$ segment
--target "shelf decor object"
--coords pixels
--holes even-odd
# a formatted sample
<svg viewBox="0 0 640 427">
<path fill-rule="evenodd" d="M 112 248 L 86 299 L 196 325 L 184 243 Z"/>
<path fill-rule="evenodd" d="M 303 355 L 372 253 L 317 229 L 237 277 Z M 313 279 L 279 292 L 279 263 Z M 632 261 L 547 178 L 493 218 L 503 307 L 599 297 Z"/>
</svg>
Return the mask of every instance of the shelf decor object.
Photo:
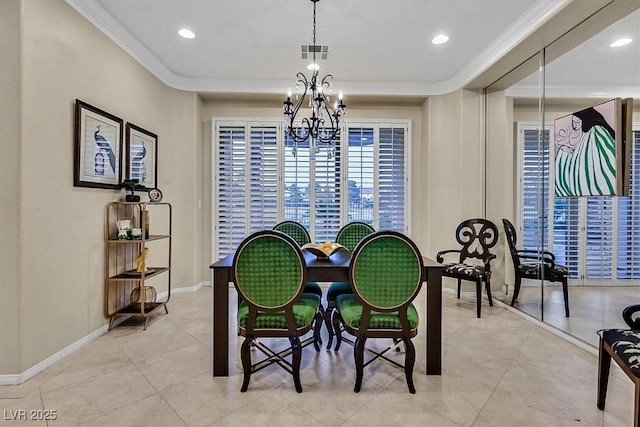
<svg viewBox="0 0 640 427">
<path fill-rule="evenodd" d="M 316 244 L 310 243 L 306 244 L 301 247 L 302 250 L 306 250 L 314 255 L 319 259 L 324 260 L 328 259 L 331 255 L 340 250 L 346 248 L 342 245 L 337 243 L 327 242 L 321 244 Z"/>
<path fill-rule="evenodd" d="M 105 245 L 105 315 L 110 318 L 109 330 L 113 328 L 116 317 L 144 317 L 144 329 L 146 330 L 150 316 L 162 309 L 168 314 L 167 304 L 171 295 L 171 252 L 172 238 L 171 234 L 172 212 L 171 204 L 165 203 L 127 202 L 119 201 L 109 203 L 106 208 Z M 149 210 L 154 210 L 154 228 L 149 231 L 157 234 L 149 234 L 146 225 Z M 120 237 L 123 226 L 128 234 L 126 239 Z M 137 237 L 133 238 L 131 230 L 135 230 Z M 158 302 L 158 290 L 160 297 Z M 150 252 L 153 256 L 149 257 Z"/>
</svg>

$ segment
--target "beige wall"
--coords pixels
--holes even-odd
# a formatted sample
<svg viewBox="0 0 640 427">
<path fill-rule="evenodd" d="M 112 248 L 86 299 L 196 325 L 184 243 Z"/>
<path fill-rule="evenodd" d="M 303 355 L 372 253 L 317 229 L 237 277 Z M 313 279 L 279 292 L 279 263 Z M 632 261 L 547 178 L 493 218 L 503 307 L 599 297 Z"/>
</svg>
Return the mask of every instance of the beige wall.
<svg viewBox="0 0 640 427">
<path fill-rule="evenodd" d="M 77 98 L 158 134 L 158 184 L 164 194 L 164 200 L 173 204 L 173 287 L 193 286 L 203 280 L 200 256 L 202 219 L 198 204 L 202 176 L 200 127 L 195 118 L 200 108 L 197 95 L 168 88 L 61 0 L 4 1 L 0 2 L 2 13 L 2 154 L 2 291 L 0 375 L 19 374 L 100 328 L 107 322 L 104 315 L 104 221 L 106 204 L 120 197 L 120 191 L 73 187 L 73 141 L 74 103 Z M 5 43 L 12 45 L 6 52 Z"/>
<path fill-rule="evenodd" d="M 19 349 L 17 344 L 19 337 L 18 325 L 16 321 L 20 314 L 18 305 L 20 276 L 20 258 L 17 249 L 19 240 L 21 183 L 19 179 L 20 171 L 20 114 L 21 110 L 20 89 L 20 55 L 21 49 L 20 26 L 20 3 L 16 0 L 0 1 L 0 51 L 2 55 L 0 62 L 0 241 L 2 245 L 0 252 L 0 373 L 18 373 L 19 363 Z"/>
</svg>

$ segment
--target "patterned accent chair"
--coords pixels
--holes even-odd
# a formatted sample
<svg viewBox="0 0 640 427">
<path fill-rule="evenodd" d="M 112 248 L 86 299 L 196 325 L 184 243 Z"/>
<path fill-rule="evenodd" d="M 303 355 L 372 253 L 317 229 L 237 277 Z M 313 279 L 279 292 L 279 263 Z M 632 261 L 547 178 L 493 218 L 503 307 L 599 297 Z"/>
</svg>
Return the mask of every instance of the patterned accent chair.
<svg viewBox="0 0 640 427">
<path fill-rule="evenodd" d="M 310 236 L 306 228 L 298 222 L 288 220 L 290 221 L 284 221 L 277 224 L 272 228 L 274 230 L 282 232 L 293 238 L 297 242 L 300 247 L 311 242 Z M 321 286 L 316 282 L 306 282 L 304 292 L 316 294 L 322 298 L 323 292 Z M 324 307 L 322 307 L 322 311 L 324 312 Z"/>
<path fill-rule="evenodd" d="M 490 306 L 493 306 L 490 283 L 491 272 L 490 267 L 490 261 L 497 257 L 489 251 L 496 245 L 498 238 L 498 229 L 494 223 L 485 219 L 476 218 L 466 220 L 459 224 L 456 231 L 456 238 L 462 249 L 443 250 L 437 253 L 437 262 L 444 264 L 443 276 L 457 278 L 457 298 L 460 299 L 461 293 L 461 280 L 476 282 L 477 318 L 481 318 L 482 282 L 485 283 L 486 291 Z M 459 254 L 457 262 L 444 263 L 445 256 L 452 253 Z M 468 262 L 476 260 L 476 263 Z"/>
<path fill-rule="evenodd" d="M 568 269 L 564 266 L 555 263 L 555 255 L 549 251 L 526 250 L 517 250 L 517 236 L 515 228 L 511 222 L 504 217 L 502 220 L 504 227 L 507 241 L 511 255 L 514 267 L 515 280 L 513 296 L 512 295 L 511 307 L 515 304 L 521 287 L 522 279 L 526 279 L 543 280 L 551 282 L 561 282 L 564 298 L 565 312 L 565 316 L 569 318 L 568 277 Z"/>
<path fill-rule="evenodd" d="M 336 307 L 336 299 L 338 295 L 347 294 L 352 294 L 351 284 L 347 282 L 332 282 L 327 290 L 327 306 L 325 310 L 325 323 L 328 333 L 328 343 L 326 348 L 330 350 L 333 340 L 333 336 L 337 334 L 337 340 L 335 350 L 338 350 L 342 340 L 341 331 L 334 331 L 332 324 L 332 315 Z M 336 242 L 346 247 L 348 250 L 353 251 L 359 242 L 365 237 L 375 232 L 374 228 L 363 222 L 351 222 L 342 227 L 339 231 L 336 237 Z"/>
<path fill-rule="evenodd" d="M 246 392 L 252 374 L 272 364 L 276 363 L 292 374 L 297 393 L 303 392 L 300 380 L 300 367 L 303 348 L 313 343 L 317 352 L 320 350 L 319 340 L 323 317 L 320 311 L 320 296 L 303 293 L 306 274 L 306 266 L 305 259 L 297 243 L 290 237 L 281 232 L 267 230 L 255 233 L 247 237 L 240 245 L 234 257 L 233 268 L 235 279 L 235 286 L 242 299 L 237 315 L 237 319 L 240 335 L 245 337 L 241 347 L 241 358 L 244 374 L 241 392 Z M 290 347 L 276 353 L 257 339 L 261 337 L 278 337 L 287 338 L 290 342 Z M 264 353 L 267 357 L 252 364 L 252 347 Z M 300 338 L 313 329 L 313 336 L 301 342 Z M 291 354 L 291 363 L 284 358 Z"/>
<path fill-rule="evenodd" d="M 364 238 L 354 251 L 349 272 L 354 293 L 339 295 L 336 300 L 338 316 L 333 317 L 334 328 L 338 330 L 342 324 L 346 332 L 355 337 L 354 354 L 356 377 L 354 392 L 359 392 L 362 384 L 364 368 L 377 359 L 382 358 L 403 369 L 409 390 L 412 394 L 416 392 L 413 380 L 413 370 L 415 363 L 415 348 L 411 338 L 417 336 L 419 317 L 413 301 L 420 291 L 423 280 L 423 260 L 418 247 L 407 237 L 395 231 L 379 231 Z M 394 338 L 394 345 L 381 353 L 364 347 L 369 338 Z M 399 341 L 404 342 L 405 351 L 404 364 L 400 364 L 396 360 L 386 357 L 385 353 L 399 345 Z M 365 350 L 376 355 L 365 363 L 364 358 Z"/>
<path fill-rule="evenodd" d="M 633 382 L 635 386 L 634 415 L 634 427 L 640 427 L 640 303 L 626 307 L 622 314 L 624 320 L 631 329 L 606 329 L 598 331 L 600 337 L 599 346 L 598 380 L 597 407 L 601 410 L 605 410 L 605 404 L 611 359 L 613 358 L 623 371 Z"/>
</svg>

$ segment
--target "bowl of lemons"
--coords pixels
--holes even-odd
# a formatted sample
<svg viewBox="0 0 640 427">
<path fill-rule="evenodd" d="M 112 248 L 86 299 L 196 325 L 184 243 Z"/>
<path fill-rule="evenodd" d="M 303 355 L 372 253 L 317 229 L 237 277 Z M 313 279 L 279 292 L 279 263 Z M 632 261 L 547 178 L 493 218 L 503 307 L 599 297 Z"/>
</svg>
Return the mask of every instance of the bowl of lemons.
<svg viewBox="0 0 640 427">
<path fill-rule="evenodd" d="M 302 246 L 301 249 L 306 250 L 314 255 L 319 259 L 328 259 L 331 255 L 344 247 L 343 245 L 327 241 L 326 242 L 318 244 L 309 243 Z"/>
</svg>

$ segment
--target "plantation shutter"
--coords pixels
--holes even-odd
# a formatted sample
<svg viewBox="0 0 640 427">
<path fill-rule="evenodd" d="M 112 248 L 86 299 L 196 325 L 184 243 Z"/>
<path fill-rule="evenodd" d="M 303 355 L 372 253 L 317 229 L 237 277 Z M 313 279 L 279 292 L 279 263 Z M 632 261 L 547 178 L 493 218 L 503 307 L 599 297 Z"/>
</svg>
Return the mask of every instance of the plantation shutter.
<svg viewBox="0 0 640 427">
<path fill-rule="evenodd" d="M 374 184 L 375 176 L 374 130 L 375 129 L 369 127 L 364 127 L 360 128 L 350 128 L 348 132 L 348 174 L 347 178 L 348 222 L 357 221 L 364 222 L 376 228 L 377 224 L 374 224 L 374 217 L 373 213 L 375 188 Z"/>
<path fill-rule="evenodd" d="M 295 148 L 293 142 L 287 133 L 285 139 L 284 162 L 285 168 L 284 180 L 285 184 L 284 201 L 285 206 L 284 211 L 284 220 L 290 220 L 298 222 L 310 231 L 311 210 L 310 208 L 311 186 L 311 162 L 308 144 L 302 145 Z"/>
<path fill-rule="evenodd" d="M 549 184 L 549 132 L 545 129 L 542 144 L 539 140 L 540 129 L 523 129 L 523 148 L 521 170 L 522 217 L 521 244 L 523 249 L 532 250 L 539 250 L 541 245 L 546 250 L 548 243 L 546 224 L 548 224 Z"/>
<path fill-rule="evenodd" d="M 406 164 L 407 158 L 408 125 L 400 124 L 363 124 L 349 123 L 348 138 L 347 213 L 348 221 L 361 221 L 369 224 L 379 230 L 392 230 L 407 233 L 407 184 L 408 180 Z"/>
<path fill-rule="evenodd" d="M 617 261 L 617 279 L 640 279 L 640 131 L 633 131 L 632 148 L 630 166 L 631 170 L 630 177 L 630 189 L 628 197 L 619 197 L 618 208 Z"/>
<path fill-rule="evenodd" d="M 586 230 L 585 277 L 588 279 L 612 279 L 613 246 L 613 217 L 612 213 L 613 201 L 612 197 L 588 197 L 586 200 Z"/>
<path fill-rule="evenodd" d="M 378 183 L 379 201 L 378 212 L 379 220 L 378 229 L 385 230 L 393 230 L 405 233 L 407 232 L 405 221 L 407 181 L 405 146 L 407 128 L 401 127 L 381 127 L 379 133 L 379 179 Z"/>
<path fill-rule="evenodd" d="M 217 148 L 217 166 L 213 169 L 217 171 L 217 193 L 214 199 L 218 204 L 214 209 L 215 217 L 214 227 L 217 226 L 217 257 L 224 256 L 232 252 L 247 235 L 246 222 L 246 184 L 245 180 L 247 159 L 246 148 L 246 131 L 245 126 L 224 125 L 226 126 L 216 126 L 216 132 L 218 141 Z"/>
<path fill-rule="evenodd" d="M 316 242 L 335 241 L 335 238 L 340 228 L 340 210 L 341 202 L 340 198 L 341 190 L 340 180 L 341 172 L 340 152 L 338 143 L 336 145 L 335 154 L 320 143 L 320 150 L 315 155 L 314 164 L 312 168 L 315 180 L 312 193 L 315 201 L 315 211 L 312 215 L 312 224 L 311 229 Z"/>
<path fill-rule="evenodd" d="M 575 198 L 556 198 L 554 202 L 553 246 L 553 252 L 556 257 L 556 263 L 565 266 L 569 269 L 569 278 L 578 278 L 580 274 L 580 256 L 579 252 L 580 236 L 580 216 L 579 199 Z"/>
<path fill-rule="evenodd" d="M 249 174 L 250 178 L 249 207 L 250 216 L 249 221 L 249 233 L 271 228 L 277 223 L 278 215 L 278 152 L 277 135 L 278 129 L 272 125 L 251 125 L 250 130 L 250 151 Z"/>
<path fill-rule="evenodd" d="M 218 258 L 232 253 L 246 236 L 253 232 L 271 228 L 281 220 L 295 220 L 308 229 L 313 242 L 333 241 L 348 215 L 348 221 L 364 221 L 376 227 L 407 232 L 407 171 L 408 123 L 388 125 L 370 124 L 342 129 L 347 141 L 340 141 L 333 149 L 320 142 L 314 153 L 310 153 L 309 140 L 295 144 L 283 130 L 280 121 L 237 121 L 214 119 L 213 146 L 214 193 L 213 198 L 213 256 Z"/>
</svg>

